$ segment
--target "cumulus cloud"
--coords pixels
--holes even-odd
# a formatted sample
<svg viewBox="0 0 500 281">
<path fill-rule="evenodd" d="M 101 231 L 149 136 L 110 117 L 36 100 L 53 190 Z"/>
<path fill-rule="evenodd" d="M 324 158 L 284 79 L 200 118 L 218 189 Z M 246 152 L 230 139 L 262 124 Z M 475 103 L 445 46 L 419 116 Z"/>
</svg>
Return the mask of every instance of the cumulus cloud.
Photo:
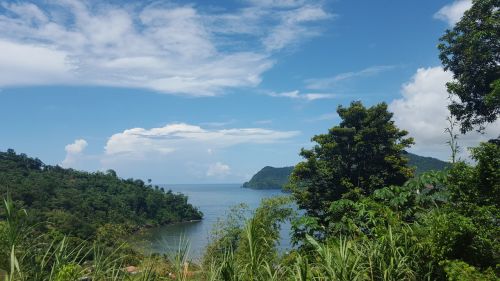
<svg viewBox="0 0 500 281">
<path fill-rule="evenodd" d="M 206 176 L 211 177 L 223 177 L 229 175 L 231 170 L 229 166 L 220 162 L 216 162 L 216 163 L 209 165 L 208 169 L 206 172 Z"/>
<path fill-rule="evenodd" d="M 153 153 L 155 154 L 166 155 L 178 150 L 189 151 L 203 148 L 204 151 L 211 151 L 215 148 L 227 147 L 239 144 L 250 143 L 264 144 L 265 143 L 272 143 L 292 138 L 300 133 L 297 131 L 280 131 L 258 128 L 247 128 L 225 129 L 204 129 L 199 126 L 182 123 L 176 123 L 174 124 L 169 124 L 163 127 L 150 129 L 138 128 L 129 129 L 113 135 L 109 138 L 105 147 L 105 154 L 109 156 L 112 155 L 122 155 L 138 157 Z"/>
<path fill-rule="evenodd" d="M 44 5 L 22 2 L 0 4 L 0 66 L 0 86 L 51 85 L 55 84 L 88 85 L 98 85 L 149 89 L 164 93 L 209 96 L 218 94 L 229 88 L 255 86 L 259 84 L 265 71 L 272 67 L 274 62 L 269 51 L 281 49 L 311 35 L 312 24 L 329 16 L 321 4 L 307 5 L 297 1 L 256 1 L 232 12 L 204 12 L 191 5 L 160 4 L 156 3 L 143 6 L 139 4 L 120 5 L 104 4 L 94 1 L 65 0 L 61 1 L 49 1 Z M 250 36 L 252 42 L 263 42 L 259 47 L 242 41 L 241 33 Z M 287 30 L 292 30 L 293 34 L 285 34 Z"/>
<path fill-rule="evenodd" d="M 77 161 L 79 157 L 81 157 L 83 152 L 87 146 L 88 144 L 86 140 L 82 139 L 77 139 L 72 143 L 65 146 L 66 155 L 65 159 L 61 163 L 63 167 L 70 167 Z"/>
<path fill-rule="evenodd" d="M 470 0 L 457 0 L 450 4 L 446 5 L 439 10 L 439 11 L 434 14 L 434 18 L 442 20 L 447 22 L 449 26 L 452 26 L 456 24 L 462 17 L 465 11 L 467 11 L 472 5 L 472 1 Z"/>
<path fill-rule="evenodd" d="M 450 154 L 445 142 L 449 139 L 443 130 L 449 125 L 446 119 L 450 114 L 447 108 L 449 101 L 449 96 L 445 84 L 452 80 L 452 74 L 443 70 L 442 67 L 431 67 L 427 68 L 420 68 L 408 83 L 404 84 L 402 88 L 402 98 L 394 100 L 389 106 L 389 110 L 394 112 L 394 119 L 398 127 L 409 131 L 410 136 L 414 137 L 416 143 L 412 150 L 419 154 L 437 157 L 445 160 L 449 158 Z M 463 147 L 461 155 L 464 160 L 467 156 L 467 147 L 475 146 L 480 142 L 496 137 L 500 129 L 500 121 L 488 126 L 485 134 L 481 134 L 474 132 L 459 136 L 459 144 Z"/>
<path fill-rule="evenodd" d="M 341 73 L 332 77 L 320 78 L 307 79 L 305 82 L 308 89 L 319 90 L 330 89 L 335 86 L 342 81 L 360 77 L 370 76 L 379 74 L 379 73 L 394 69 L 397 66 L 389 65 L 381 65 L 379 66 L 374 66 L 368 67 L 359 71 Z"/>
<path fill-rule="evenodd" d="M 277 93 L 273 92 L 268 93 L 269 96 L 274 97 L 287 98 L 311 101 L 322 99 L 329 99 L 336 98 L 337 96 L 333 94 L 323 93 L 307 93 L 301 94 L 300 91 L 296 90 L 294 91 Z"/>
</svg>

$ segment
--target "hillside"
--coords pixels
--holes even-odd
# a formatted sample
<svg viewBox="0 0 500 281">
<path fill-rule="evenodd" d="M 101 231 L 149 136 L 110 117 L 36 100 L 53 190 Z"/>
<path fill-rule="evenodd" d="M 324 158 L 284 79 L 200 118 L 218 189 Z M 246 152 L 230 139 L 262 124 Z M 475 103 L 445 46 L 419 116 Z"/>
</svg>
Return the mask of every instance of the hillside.
<svg viewBox="0 0 500 281">
<path fill-rule="evenodd" d="M 9 194 L 17 205 L 26 209 L 32 221 L 37 223 L 44 222 L 40 227 L 63 234 L 83 238 L 93 237 L 101 226 L 108 224 L 122 225 L 129 229 L 133 229 L 146 225 L 158 225 L 189 220 L 201 219 L 202 215 L 197 209 L 187 202 L 188 198 L 181 194 L 174 194 L 170 191 L 165 192 L 162 188 L 145 184 L 142 180 L 126 179 L 119 178 L 113 170 L 92 173 L 63 168 L 56 166 L 45 165 L 41 160 L 31 158 L 23 154 L 16 154 L 12 149 L 5 152 L 0 152 L 0 193 L 3 198 Z"/>
<path fill-rule="evenodd" d="M 420 156 L 412 153 L 407 153 L 406 155 L 409 160 L 409 161 L 408 165 L 414 167 L 415 167 L 415 175 L 418 175 L 424 172 L 432 170 L 443 170 L 451 165 L 450 164 L 450 163 L 431 157 Z"/>
<path fill-rule="evenodd" d="M 245 182 L 243 185 L 244 188 L 261 189 L 278 189 L 282 188 L 284 184 L 288 183 L 288 179 L 294 167 L 293 166 L 289 167 L 276 168 L 274 167 L 266 166 L 254 175 L 249 182 Z"/>
<path fill-rule="evenodd" d="M 250 181 L 244 183 L 242 187 L 256 189 L 281 189 L 288 181 L 290 175 L 293 170 L 293 166 L 289 167 L 278 168 L 266 166 L 252 177 Z M 449 166 L 449 163 L 430 157 L 426 157 L 407 152 L 405 155 L 408 157 L 409 161 L 408 165 L 414 167 L 415 167 L 415 175 L 418 175 L 424 172 L 432 170 L 442 170 Z"/>
</svg>

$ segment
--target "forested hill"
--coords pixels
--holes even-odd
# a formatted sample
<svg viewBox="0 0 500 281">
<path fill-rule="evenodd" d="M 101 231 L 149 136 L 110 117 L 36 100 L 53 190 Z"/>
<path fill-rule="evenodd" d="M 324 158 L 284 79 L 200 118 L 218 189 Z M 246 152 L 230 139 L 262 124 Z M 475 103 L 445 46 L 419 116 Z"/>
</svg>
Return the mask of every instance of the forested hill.
<svg viewBox="0 0 500 281">
<path fill-rule="evenodd" d="M 411 153 L 406 153 L 405 155 L 409 160 L 408 165 L 414 167 L 415 167 L 415 175 L 418 175 L 424 172 L 432 170 L 443 170 L 451 165 L 450 164 L 450 163 L 431 157 L 427 157 L 421 156 Z"/>
<path fill-rule="evenodd" d="M 244 183 L 242 187 L 256 189 L 281 189 L 288 181 L 290 175 L 294 167 L 293 166 L 280 168 L 266 166 L 252 177 L 250 181 Z M 430 157 L 425 157 L 406 152 L 405 155 L 409 160 L 408 166 L 415 167 L 415 175 L 418 175 L 424 172 L 432 170 L 442 170 L 449 166 L 449 163 Z"/>
<path fill-rule="evenodd" d="M 117 224 L 132 229 L 147 225 L 158 225 L 181 221 L 201 219 L 202 215 L 197 209 L 187 202 L 187 197 L 181 194 L 174 194 L 170 191 L 165 192 L 162 188 L 145 184 L 142 180 L 126 179 L 119 178 L 113 170 L 109 170 L 105 173 L 101 172 L 90 173 L 46 165 L 38 159 L 34 159 L 22 154 L 16 154 L 12 149 L 5 152 L 0 152 L 0 194 L 4 197 L 9 194 L 16 203 L 27 210 L 31 220 L 38 223 L 43 221 L 42 227 L 68 235 L 83 238 L 93 237 L 101 226 L 108 224 Z"/>
<path fill-rule="evenodd" d="M 254 175 L 249 182 L 245 182 L 243 185 L 244 188 L 261 189 L 281 189 L 288 181 L 288 179 L 294 167 L 293 166 L 287 167 L 278 168 L 266 166 Z"/>
</svg>

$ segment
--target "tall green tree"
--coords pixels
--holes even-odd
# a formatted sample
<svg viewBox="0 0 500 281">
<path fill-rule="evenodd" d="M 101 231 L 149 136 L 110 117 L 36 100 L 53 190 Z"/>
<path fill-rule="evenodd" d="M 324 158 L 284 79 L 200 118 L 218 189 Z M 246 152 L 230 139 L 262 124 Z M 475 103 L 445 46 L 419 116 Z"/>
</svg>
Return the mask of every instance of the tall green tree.
<svg viewBox="0 0 500 281">
<path fill-rule="evenodd" d="M 337 112 L 342 120 L 339 125 L 331 128 L 327 134 L 316 135 L 311 140 L 317 144 L 311 149 L 302 149 L 300 154 L 305 160 L 297 165 L 292 173 L 290 186 L 300 208 L 306 210 L 308 216 L 318 220 L 320 225 L 326 225 L 328 218 L 328 210 L 332 202 L 344 198 L 355 199 L 372 193 L 376 190 L 389 185 L 401 185 L 412 176 L 412 169 L 406 166 L 408 159 L 403 156 L 403 151 L 413 143 L 413 139 L 406 137 L 408 133 L 396 127 L 392 118 L 393 114 L 387 110 L 387 104 L 383 103 L 367 108 L 358 100 L 346 108 L 339 106 Z"/>
<path fill-rule="evenodd" d="M 440 51 L 440 57 L 445 69 L 453 73 L 454 81 L 447 83 L 448 91 L 453 98 L 449 107 L 451 114 L 455 116 L 461 124 L 462 134 L 476 127 L 482 130 L 485 124 L 493 122 L 497 119 L 500 113 L 500 4 L 500 0 L 474 0 L 472 6 L 455 26 L 441 37 L 438 47 Z"/>
</svg>

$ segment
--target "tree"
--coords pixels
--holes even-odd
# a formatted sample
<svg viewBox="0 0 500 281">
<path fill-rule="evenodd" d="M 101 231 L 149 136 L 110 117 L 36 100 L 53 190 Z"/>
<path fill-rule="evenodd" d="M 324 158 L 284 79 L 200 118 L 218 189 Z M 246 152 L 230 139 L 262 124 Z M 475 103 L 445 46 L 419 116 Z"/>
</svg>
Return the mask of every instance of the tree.
<svg viewBox="0 0 500 281">
<path fill-rule="evenodd" d="M 447 83 L 448 91 L 452 98 L 452 102 L 449 106 L 452 115 L 456 117 L 461 124 L 462 133 L 469 131 L 478 125 L 480 130 L 484 129 L 484 125 L 495 121 L 500 113 L 500 10 L 500 0 L 475 0 L 471 7 L 453 29 L 447 31 L 441 38 L 438 47 L 440 51 L 440 57 L 445 69 L 453 72 L 454 81 Z"/>
<path fill-rule="evenodd" d="M 496 208 L 500 208 L 500 145 L 498 139 L 486 143 L 482 143 L 477 147 L 470 149 L 472 159 L 476 161 L 476 166 L 470 166 L 462 162 L 457 163 L 450 171 L 450 178 L 448 187 L 451 197 L 451 201 L 455 204 L 455 208 L 464 205 L 493 206 Z"/>
<path fill-rule="evenodd" d="M 339 125 L 331 128 L 327 134 L 316 135 L 311 139 L 317 144 L 311 149 L 302 149 L 300 155 L 306 159 L 297 165 L 292 173 L 290 186 L 298 203 L 299 207 L 306 210 L 308 216 L 318 220 L 319 224 L 323 226 L 327 224 L 327 212 L 332 202 L 344 198 L 352 199 L 371 194 L 376 190 L 389 185 L 401 185 L 412 176 L 413 170 L 406 166 L 408 159 L 403 156 L 404 149 L 410 146 L 413 142 L 413 138 L 406 138 L 407 132 L 397 128 L 392 120 L 393 114 L 387 111 L 387 104 L 383 103 L 367 108 L 360 101 L 351 103 L 350 107 L 346 108 L 339 106 L 337 111 L 342 120 Z"/>
</svg>

